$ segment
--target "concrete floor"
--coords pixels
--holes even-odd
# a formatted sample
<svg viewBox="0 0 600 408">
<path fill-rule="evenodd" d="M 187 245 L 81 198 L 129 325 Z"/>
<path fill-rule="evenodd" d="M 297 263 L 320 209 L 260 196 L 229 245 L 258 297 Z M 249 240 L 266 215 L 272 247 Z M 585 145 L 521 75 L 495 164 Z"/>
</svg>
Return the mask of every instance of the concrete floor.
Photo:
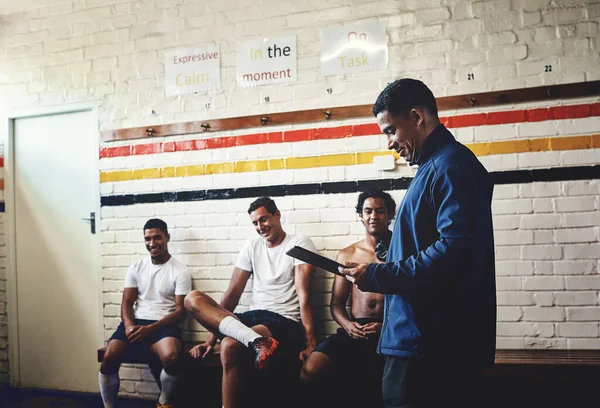
<svg viewBox="0 0 600 408">
<path fill-rule="evenodd" d="M 45 390 L 27 390 L 4 387 L 0 387 L 0 408 L 103 408 L 102 400 L 99 394 L 73 393 Z M 156 404 L 152 401 L 127 399 L 119 399 L 118 408 L 154 408 Z"/>
</svg>

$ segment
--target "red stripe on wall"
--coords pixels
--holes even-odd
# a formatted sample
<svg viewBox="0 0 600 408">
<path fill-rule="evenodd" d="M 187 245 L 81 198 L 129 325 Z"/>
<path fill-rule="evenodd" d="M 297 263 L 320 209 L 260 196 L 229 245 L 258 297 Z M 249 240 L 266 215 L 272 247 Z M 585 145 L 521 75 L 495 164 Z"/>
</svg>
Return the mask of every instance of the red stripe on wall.
<svg viewBox="0 0 600 408">
<path fill-rule="evenodd" d="M 164 152 L 201 150 L 270 143 L 295 142 L 301 141 L 335 139 L 350 137 L 376 135 L 380 133 L 378 125 L 374 123 L 369 124 L 347 125 L 332 127 L 303 129 L 235 136 L 231 136 L 170 142 L 154 143 L 138 145 L 110 147 L 104 147 L 100 149 L 100 158 L 150 154 Z M 440 120 L 446 127 L 455 128 L 542 121 L 570 119 L 600 116 L 600 103 L 586 104 L 496 112 L 471 114 L 446 117 L 441 117 Z"/>
</svg>

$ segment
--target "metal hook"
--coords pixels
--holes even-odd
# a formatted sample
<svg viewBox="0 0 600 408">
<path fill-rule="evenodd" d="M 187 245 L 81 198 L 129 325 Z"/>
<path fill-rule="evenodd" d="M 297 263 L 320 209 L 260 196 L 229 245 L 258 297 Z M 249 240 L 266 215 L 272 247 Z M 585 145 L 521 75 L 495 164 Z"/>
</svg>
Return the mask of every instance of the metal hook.
<svg viewBox="0 0 600 408">
<path fill-rule="evenodd" d="M 267 124 L 268 118 L 266 117 L 261 117 L 260 119 L 261 123 L 263 126 Z"/>
<path fill-rule="evenodd" d="M 471 105 L 471 106 L 475 106 L 476 100 L 474 97 L 470 97 L 469 100 L 469 101 Z"/>
<path fill-rule="evenodd" d="M 551 88 L 547 88 L 546 92 L 548 97 L 551 98 L 552 98 L 552 95 Z"/>
<path fill-rule="evenodd" d="M 331 118 L 331 112 L 329 111 L 324 111 L 325 119 L 328 120 Z"/>
<path fill-rule="evenodd" d="M 146 135 L 149 136 L 153 136 L 157 133 L 156 132 L 153 128 L 147 128 L 146 131 Z"/>
<path fill-rule="evenodd" d="M 202 122 L 201 127 L 204 131 L 208 131 L 210 129 L 210 125 L 206 123 L 203 123 Z"/>
</svg>

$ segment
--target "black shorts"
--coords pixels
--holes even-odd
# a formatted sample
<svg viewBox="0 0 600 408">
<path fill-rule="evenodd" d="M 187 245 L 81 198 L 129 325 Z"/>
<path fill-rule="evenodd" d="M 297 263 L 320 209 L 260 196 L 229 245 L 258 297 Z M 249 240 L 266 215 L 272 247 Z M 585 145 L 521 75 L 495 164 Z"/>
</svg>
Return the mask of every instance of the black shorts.
<svg viewBox="0 0 600 408">
<path fill-rule="evenodd" d="M 181 329 L 177 326 L 166 326 L 159 329 L 150 334 L 142 341 L 138 343 L 130 343 L 125 333 L 125 328 L 123 322 L 121 322 L 117 329 L 110 338 L 109 341 L 114 340 L 119 340 L 128 344 L 126 355 L 128 360 L 143 362 L 151 355 L 150 351 L 150 347 L 155 343 L 166 337 L 172 337 L 182 342 Z M 134 325 L 146 326 L 156 322 L 155 320 L 134 319 Z"/>
<path fill-rule="evenodd" d="M 287 318 L 277 313 L 265 310 L 254 310 L 241 313 L 235 313 L 242 323 L 249 327 L 260 325 L 264 325 L 268 328 L 272 335 L 279 343 L 279 349 L 282 356 L 298 358 L 299 353 L 306 348 L 306 340 L 304 334 L 303 326 L 298 322 Z"/>
<path fill-rule="evenodd" d="M 343 328 L 339 328 L 336 333 L 326 338 L 325 340 L 318 344 L 314 351 L 320 352 L 326 354 L 340 370 L 348 369 L 362 363 L 380 359 L 376 352 L 379 336 L 375 336 L 368 339 L 355 339 L 349 336 Z M 369 318 L 362 318 L 352 320 L 362 325 L 373 322 L 381 322 L 381 319 Z"/>
</svg>

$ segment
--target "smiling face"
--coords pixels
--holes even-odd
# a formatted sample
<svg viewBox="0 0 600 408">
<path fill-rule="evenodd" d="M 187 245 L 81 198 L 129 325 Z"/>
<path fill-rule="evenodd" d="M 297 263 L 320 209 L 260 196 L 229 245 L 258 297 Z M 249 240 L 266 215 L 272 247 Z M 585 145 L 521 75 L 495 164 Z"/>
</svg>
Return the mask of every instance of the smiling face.
<svg viewBox="0 0 600 408">
<path fill-rule="evenodd" d="M 167 256 L 168 256 L 168 248 L 167 243 L 169 242 L 170 236 L 169 234 L 158 228 L 153 228 L 144 230 L 144 235 L 145 245 L 147 249 L 150 253 L 151 258 L 154 260 L 160 260 Z"/>
<path fill-rule="evenodd" d="M 386 110 L 377 114 L 377 122 L 380 129 L 386 136 L 389 150 L 394 150 L 409 163 L 413 163 L 417 155 L 421 148 L 424 138 L 424 117 L 423 112 L 417 109 L 412 109 L 409 113 L 403 114 L 392 114 Z"/>
<path fill-rule="evenodd" d="M 364 200 L 362 212 L 359 216 L 365 228 L 366 232 L 370 235 L 378 237 L 383 235 L 388 229 L 390 221 L 390 215 L 388 214 L 386 205 L 384 199 L 370 197 Z"/>
<path fill-rule="evenodd" d="M 280 221 L 281 215 L 278 209 L 274 214 L 269 213 L 263 205 L 250 213 L 250 219 L 258 234 L 270 243 L 276 243 L 283 234 L 283 230 Z"/>
</svg>

